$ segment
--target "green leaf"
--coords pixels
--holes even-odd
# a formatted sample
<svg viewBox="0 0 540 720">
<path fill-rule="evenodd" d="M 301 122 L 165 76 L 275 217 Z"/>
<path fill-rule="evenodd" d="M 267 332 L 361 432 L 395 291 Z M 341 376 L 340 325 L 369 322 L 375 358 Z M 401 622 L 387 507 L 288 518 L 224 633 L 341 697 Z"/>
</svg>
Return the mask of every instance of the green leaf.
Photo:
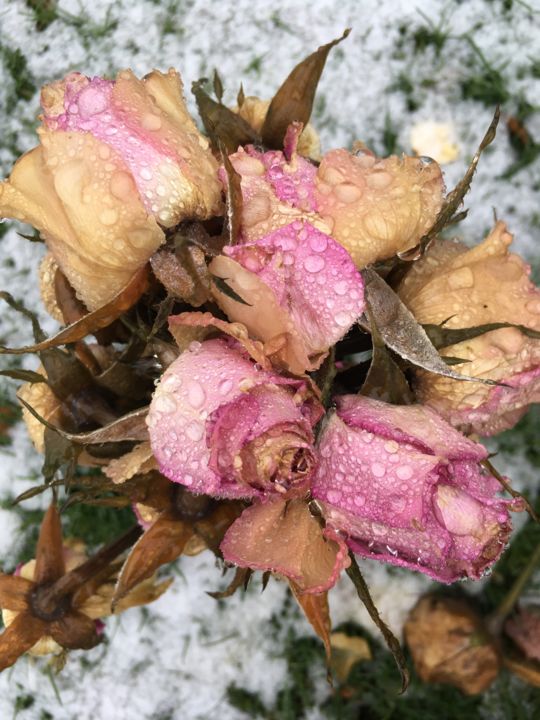
<svg viewBox="0 0 540 720">
<path fill-rule="evenodd" d="M 399 642 L 390 629 L 381 618 L 372 598 L 367 585 L 358 565 L 354 554 L 350 551 L 349 553 L 351 564 L 346 571 L 354 585 L 358 595 L 365 607 L 374 623 L 382 634 L 387 646 L 391 652 L 401 675 L 402 683 L 401 693 L 405 692 L 409 684 L 409 672 L 403 651 Z"/>
<path fill-rule="evenodd" d="M 293 69 L 273 98 L 269 107 L 261 132 L 264 145 L 272 149 L 282 150 L 285 134 L 288 127 L 292 122 L 301 122 L 304 126 L 310 121 L 316 90 L 330 50 L 349 35 L 351 29 L 346 29 L 342 36 L 320 47 L 306 58 Z"/>
<path fill-rule="evenodd" d="M 387 349 L 376 324 L 372 311 L 368 305 L 367 314 L 370 321 L 373 350 L 371 364 L 363 385 L 360 390 L 360 394 L 382 401 L 394 404 L 413 404 L 414 396 L 402 371 L 396 363 Z"/>
</svg>

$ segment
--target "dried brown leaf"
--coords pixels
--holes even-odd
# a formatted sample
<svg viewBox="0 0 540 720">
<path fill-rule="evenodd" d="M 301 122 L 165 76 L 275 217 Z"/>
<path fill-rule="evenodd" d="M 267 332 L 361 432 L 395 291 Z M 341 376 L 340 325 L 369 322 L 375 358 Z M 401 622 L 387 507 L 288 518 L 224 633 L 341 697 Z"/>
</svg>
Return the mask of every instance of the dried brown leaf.
<svg viewBox="0 0 540 720">
<path fill-rule="evenodd" d="M 206 81 L 204 78 L 192 83 L 192 91 L 195 97 L 199 113 L 206 131 L 210 138 L 215 149 L 221 144 L 226 148 L 227 153 L 235 153 L 241 145 L 260 143 L 260 138 L 250 125 L 242 118 L 220 102 L 216 102 L 205 92 L 204 87 Z"/>
<path fill-rule="evenodd" d="M 34 586 L 32 582 L 20 576 L 12 575 L 0 574 L 0 608 L 17 612 L 25 611 L 28 607 L 28 596 Z"/>
<path fill-rule="evenodd" d="M 46 628 L 45 622 L 25 612 L 18 614 L 6 629 L 0 634 L 0 672 L 5 669 L 13 665 L 21 655 L 32 648 L 39 639 L 45 634 Z"/>
<path fill-rule="evenodd" d="M 490 385 L 498 385 L 495 381 L 476 378 L 461 374 L 454 371 L 445 363 L 433 345 L 425 331 L 397 295 L 383 279 L 372 268 L 366 268 L 362 272 L 365 283 L 366 294 L 376 325 L 385 344 L 405 360 L 432 373 L 459 380 L 476 382 L 480 382 Z"/>
<path fill-rule="evenodd" d="M 287 129 L 292 122 L 299 122 L 306 126 L 311 116 L 316 90 L 330 50 L 349 35 L 351 29 L 346 29 L 342 36 L 320 47 L 296 66 L 286 79 L 272 99 L 261 132 L 262 140 L 265 146 L 278 150 L 282 149 Z"/>
<path fill-rule="evenodd" d="M 34 582 L 37 584 L 42 584 L 54 582 L 62 576 L 65 572 L 63 540 L 62 530 L 59 512 L 55 504 L 53 502 L 48 509 L 41 524 L 39 537 L 36 549 L 36 562 L 34 576 Z"/>
<path fill-rule="evenodd" d="M 245 585 L 252 573 L 251 569 L 237 567 L 233 578 L 227 587 L 223 591 L 207 592 L 208 595 L 215 599 L 224 599 L 230 597 L 241 587 Z"/>
<path fill-rule="evenodd" d="M 221 150 L 222 159 L 227 178 L 226 197 L 226 211 L 228 235 L 228 245 L 236 245 L 239 241 L 240 237 L 242 220 L 243 198 L 241 186 L 241 176 L 234 168 L 227 154 L 226 148 L 222 147 Z"/>
<path fill-rule="evenodd" d="M 17 348 L 8 348 L 0 345 L 0 354 L 21 354 L 38 352 L 57 346 L 75 342 L 109 325 L 134 305 L 148 287 L 148 272 L 146 266 L 138 271 L 131 280 L 112 300 L 102 307 L 84 316 L 55 335 L 33 345 Z"/>
<path fill-rule="evenodd" d="M 332 655 L 332 650 L 330 637 L 331 627 L 331 622 L 328 601 L 328 593 L 310 594 L 303 593 L 294 581 L 289 580 L 289 585 L 294 596 L 303 611 L 305 616 L 323 643 L 325 648 L 327 665 L 330 666 Z"/>
<path fill-rule="evenodd" d="M 193 534 L 193 530 L 190 525 L 165 512 L 156 521 L 141 537 L 132 549 L 120 573 L 114 595 L 113 607 L 139 583 L 153 575 L 156 570 L 162 565 L 173 561 L 182 554 L 185 544 Z"/>
</svg>

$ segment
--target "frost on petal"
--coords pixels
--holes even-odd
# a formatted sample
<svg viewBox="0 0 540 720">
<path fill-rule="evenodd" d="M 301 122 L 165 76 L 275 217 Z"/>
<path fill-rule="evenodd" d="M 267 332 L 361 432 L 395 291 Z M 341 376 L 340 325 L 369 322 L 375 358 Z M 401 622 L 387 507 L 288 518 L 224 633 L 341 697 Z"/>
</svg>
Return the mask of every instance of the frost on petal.
<svg viewBox="0 0 540 720">
<path fill-rule="evenodd" d="M 166 227 L 173 226 L 183 219 L 205 219 L 221 212 L 221 190 L 217 172 L 218 166 L 210 151 L 208 142 L 198 131 L 185 106 L 182 83 L 179 74 L 171 69 L 166 75 L 155 70 L 143 80 L 138 80 L 130 70 L 121 71 L 114 82 L 97 77 L 90 80 L 77 73 L 70 74 L 64 80 L 45 87 L 42 93 L 45 124 L 50 128 L 89 133 L 109 146 L 122 158 L 133 178 L 147 211 Z M 63 92 L 63 113 L 59 111 Z"/>
<path fill-rule="evenodd" d="M 339 399 L 337 412 L 331 416 L 320 438 L 320 464 L 312 482 L 312 494 L 322 505 L 327 525 L 347 533 L 349 546 L 360 555 L 417 570 L 443 582 L 451 582 L 462 577 L 478 578 L 501 554 L 510 533 L 509 503 L 497 497 L 498 483 L 477 464 L 487 453 L 483 447 L 461 436 L 434 413 L 422 407 L 410 406 L 397 407 L 359 396 L 346 396 Z"/>
<path fill-rule="evenodd" d="M 249 146 L 228 157 L 235 170 L 241 177 L 241 186 L 243 202 L 241 228 L 243 242 L 253 242 L 296 220 L 307 220 L 323 232 L 329 232 L 331 227 L 315 213 L 314 181 L 316 167 L 295 153 L 288 162 L 281 151 L 270 151 L 262 153 Z M 220 172 L 222 181 L 226 181 L 223 168 Z"/>
<path fill-rule="evenodd" d="M 432 225 L 442 205 L 444 187 L 440 168 L 435 162 L 406 156 L 379 159 L 369 152 L 358 155 L 354 155 L 343 149 L 331 151 L 324 156 L 317 172 L 315 193 L 316 197 L 316 210 L 323 219 L 330 224 L 332 234 L 350 253 L 357 267 L 363 267 L 414 247 L 423 235 Z"/>
<path fill-rule="evenodd" d="M 331 346 L 341 339 L 364 310 L 363 283 L 348 254 L 338 243 L 306 222 L 297 221 L 272 233 L 255 243 L 224 248 L 226 255 L 215 258 L 210 265 L 210 273 L 223 279 L 244 302 L 238 302 L 214 286 L 214 294 L 220 306 L 232 320 L 243 323 L 251 334 L 264 342 L 266 353 L 279 363 L 298 374 L 318 367 Z"/>
<path fill-rule="evenodd" d="M 423 259 L 414 264 L 398 290 L 400 296 L 420 323 L 437 324 L 446 320 L 445 326 L 452 329 L 478 326 L 494 322 L 516 323 L 540 331 L 540 292 L 529 280 L 530 268 L 516 255 L 507 251 L 513 238 L 500 220 L 482 244 L 470 249 L 456 241 L 437 241 Z M 468 363 L 454 367 L 470 376 L 502 382 L 507 386 L 490 387 L 484 384 L 464 383 L 419 371 L 416 379 L 417 393 L 420 400 L 430 405 L 454 425 L 486 435 L 494 434 L 514 425 L 526 410 L 529 404 L 540 400 L 540 341 L 526 336 L 518 328 L 502 328 L 444 348 L 440 354 L 461 358 Z"/>
<path fill-rule="evenodd" d="M 256 503 L 246 509 L 228 530 L 220 546 L 225 560 L 238 566 L 277 573 L 295 581 L 301 592 L 314 593 L 323 592 L 334 585 L 343 569 L 348 566 L 349 560 L 346 545 L 334 531 L 323 532 L 317 520 L 311 515 L 305 502 L 301 500 L 275 500 L 262 503 Z"/>
<path fill-rule="evenodd" d="M 268 492 L 285 492 L 304 486 L 314 464 L 311 427 L 320 419 L 320 405 L 310 394 L 304 381 L 280 377 L 264 370 L 252 362 L 247 354 L 235 343 L 217 339 L 194 344 L 169 366 L 159 383 L 150 407 L 148 423 L 152 448 L 161 472 L 169 479 L 187 486 L 193 492 L 228 498 L 264 496 Z"/>
</svg>

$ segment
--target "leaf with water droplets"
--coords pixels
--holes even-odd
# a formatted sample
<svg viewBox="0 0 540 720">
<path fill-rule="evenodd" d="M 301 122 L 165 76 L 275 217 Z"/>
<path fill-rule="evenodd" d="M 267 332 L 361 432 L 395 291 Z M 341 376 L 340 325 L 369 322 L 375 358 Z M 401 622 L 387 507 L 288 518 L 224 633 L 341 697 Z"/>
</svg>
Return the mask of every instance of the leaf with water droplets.
<svg viewBox="0 0 540 720">
<path fill-rule="evenodd" d="M 320 47 L 301 62 L 293 69 L 272 99 L 261 132 L 264 145 L 272 149 L 282 149 L 285 136 L 287 129 L 292 122 L 299 122 L 306 126 L 311 116 L 316 89 L 324 68 L 330 50 L 349 35 L 351 29 L 346 29 L 342 36 Z"/>
<path fill-rule="evenodd" d="M 473 177 L 482 153 L 494 140 L 500 116 L 500 107 L 497 106 L 492 120 L 464 176 L 447 196 L 432 226 L 422 238 L 417 246 L 398 256 L 402 259 L 408 261 L 413 261 L 419 258 L 425 251 L 435 237 L 447 226 L 463 219 L 463 213 L 455 214 L 470 188 Z"/>
<path fill-rule="evenodd" d="M 17 354 L 34 353 L 64 344 L 73 343 L 109 325 L 134 305 L 148 287 L 148 272 L 146 266 L 138 271 L 127 285 L 107 304 L 96 310 L 87 314 L 52 337 L 38 342 L 34 345 L 17 348 L 8 348 L 0 345 L 0 354 Z M 5 293 L 0 293 L 0 298 L 4 299 L 9 302 Z"/>
<path fill-rule="evenodd" d="M 374 623 L 378 628 L 383 636 L 387 646 L 391 652 L 401 675 L 402 684 L 401 693 L 405 692 L 409 684 L 410 677 L 404 654 L 399 641 L 382 619 L 377 608 L 374 603 L 367 585 L 363 577 L 354 555 L 351 551 L 350 556 L 351 563 L 346 571 L 354 585 L 358 595 Z"/>
<path fill-rule="evenodd" d="M 393 404 L 410 404 L 414 402 L 413 394 L 402 371 L 398 366 L 387 349 L 375 322 L 372 312 L 368 304 L 367 316 L 369 317 L 373 347 L 372 359 L 370 367 L 359 394 Z"/>
<path fill-rule="evenodd" d="M 405 360 L 432 373 L 464 381 L 479 382 L 489 385 L 501 385 L 494 381 L 471 377 L 453 371 L 442 359 L 423 328 L 417 321 L 398 296 L 372 268 L 366 268 L 361 272 L 364 278 L 366 294 L 376 325 L 385 344 Z"/>
</svg>

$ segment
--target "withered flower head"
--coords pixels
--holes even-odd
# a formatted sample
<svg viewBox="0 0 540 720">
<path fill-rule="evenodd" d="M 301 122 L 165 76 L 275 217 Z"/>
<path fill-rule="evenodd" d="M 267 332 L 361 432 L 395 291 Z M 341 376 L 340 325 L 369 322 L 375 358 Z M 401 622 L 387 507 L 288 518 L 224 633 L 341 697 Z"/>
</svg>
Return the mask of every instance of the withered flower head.
<svg viewBox="0 0 540 720">
<path fill-rule="evenodd" d="M 404 629 L 406 641 L 409 646 L 417 672 L 424 682 L 449 684 L 459 688 L 464 694 L 471 695 L 481 693 L 489 687 L 498 675 L 500 667 L 500 660 L 496 649 L 484 630 L 479 616 L 463 601 L 442 597 L 424 596 L 412 611 Z"/>
<path fill-rule="evenodd" d="M 469 376 L 498 381 L 505 385 L 496 387 L 479 383 L 463 382 L 420 371 L 416 372 L 416 390 L 419 400 L 431 406 L 454 425 L 486 435 L 491 435 L 513 426 L 526 411 L 529 404 L 540 400 L 540 339 L 529 336 L 540 330 L 540 292 L 529 279 L 530 268 L 519 256 L 508 251 L 512 238 L 504 222 L 499 221 L 481 244 L 471 249 L 457 241 L 437 241 L 422 260 L 415 262 L 398 290 L 400 297 L 421 324 L 442 324 L 450 330 L 500 323 L 516 324 L 522 327 L 504 327 L 443 347 L 440 354 L 463 359 L 464 363 L 453 368 Z M 527 328 L 534 332 L 527 335 Z"/>
</svg>

